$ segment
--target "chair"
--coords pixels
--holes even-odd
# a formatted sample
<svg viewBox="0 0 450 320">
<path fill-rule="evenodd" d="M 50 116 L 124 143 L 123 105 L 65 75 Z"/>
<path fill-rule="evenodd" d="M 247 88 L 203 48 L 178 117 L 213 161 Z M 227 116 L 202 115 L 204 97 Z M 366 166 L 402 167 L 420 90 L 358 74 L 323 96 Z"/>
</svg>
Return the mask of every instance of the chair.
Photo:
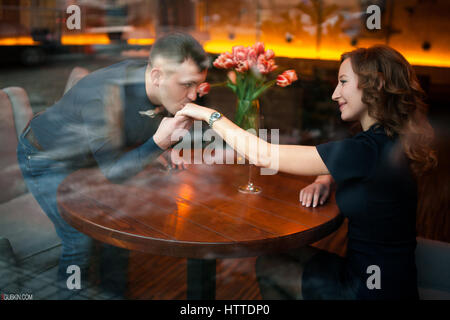
<svg viewBox="0 0 450 320">
<path fill-rule="evenodd" d="M 426 239 L 418 237 L 417 240 L 416 257 L 417 275 L 420 299 L 427 300 L 450 300 L 450 243 Z"/>
<path fill-rule="evenodd" d="M 33 115 L 27 93 L 21 87 L 10 87 L 0 90 L 0 143 L 2 147 L 0 157 L 0 202 L 0 237 L 3 237 L 4 247 L 11 247 L 16 260 L 20 262 L 41 252 L 59 246 L 61 242 L 57 236 L 53 225 L 30 193 L 28 192 L 17 161 L 16 149 L 18 142 L 18 137 Z M 90 71 L 80 67 L 75 67 L 71 72 L 65 87 L 65 93 Z"/>
<path fill-rule="evenodd" d="M 53 225 L 34 198 L 32 194 L 28 192 L 17 161 L 16 150 L 19 136 L 33 115 L 27 94 L 24 89 L 17 87 L 11 87 L 0 90 L 0 142 L 2 146 L 0 153 L 0 208 L 0 289 L 4 292 L 17 292 L 21 284 L 21 276 L 26 278 L 34 274 L 38 274 L 57 265 L 60 253 L 61 242 L 56 233 Z M 76 67 L 72 71 L 65 87 L 65 93 L 82 78 L 89 73 L 86 69 Z M 27 282 L 27 286 L 32 284 Z"/>
<path fill-rule="evenodd" d="M 80 80 L 84 77 L 89 74 L 89 71 L 87 69 L 80 67 L 75 67 L 71 72 L 70 74 L 64 90 L 64 94 L 68 91 Z"/>
<path fill-rule="evenodd" d="M 26 93 L 22 88 L 12 87 L 0 91 L 0 144 L 2 147 L 0 153 L 0 190 L 3 190 L 0 194 L 0 204 L 9 200 L 26 192 L 27 189 L 19 168 L 16 157 L 17 137 L 32 117 L 32 113 Z"/>
<path fill-rule="evenodd" d="M 32 194 L 28 193 L 25 182 L 22 176 L 17 160 L 16 150 L 18 141 L 18 136 L 32 117 L 32 112 L 26 92 L 22 88 L 11 87 L 0 91 L 0 142 L 2 146 L 0 153 L 0 187 L 2 191 L 0 195 L 0 289 L 4 292 L 16 292 L 20 291 L 21 282 L 26 269 L 37 273 L 57 265 L 60 245 L 60 241 L 51 222 L 35 200 Z"/>
<path fill-rule="evenodd" d="M 16 151 L 18 140 L 18 136 L 32 117 L 32 112 L 26 92 L 20 87 L 11 87 L 0 91 L 0 142 L 2 146 L 0 158 L 0 187 L 2 191 L 0 195 L 0 233 L 4 243 L 9 242 L 15 259 L 18 263 L 39 252 L 56 246 L 60 243 L 53 226 L 32 195 L 28 192 L 17 161 Z"/>
</svg>

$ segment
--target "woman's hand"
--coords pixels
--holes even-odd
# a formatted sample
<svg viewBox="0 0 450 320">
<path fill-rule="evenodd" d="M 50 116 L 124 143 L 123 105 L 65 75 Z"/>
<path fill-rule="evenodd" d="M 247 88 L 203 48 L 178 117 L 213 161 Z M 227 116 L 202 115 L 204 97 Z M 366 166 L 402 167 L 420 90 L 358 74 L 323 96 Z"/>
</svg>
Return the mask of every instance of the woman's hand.
<svg viewBox="0 0 450 320">
<path fill-rule="evenodd" d="M 323 205 L 328 198 L 330 194 L 331 186 L 333 180 L 329 174 L 324 176 L 318 176 L 314 182 L 301 190 L 300 192 L 299 199 L 303 206 L 310 207 L 311 205 L 315 208 L 318 204 Z"/>
<path fill-rule="evenodd" d="M 193 103 L 187 103 L 184 107 L 183 109 L 179 110 L 176 114 L 176 116 L 186 116 L 191 118 L 195 120 L 200 120 L 208 122 L 211 114 L 216 111 L 214 110 L 209 108 L 203 107 Z"/>
</svg>

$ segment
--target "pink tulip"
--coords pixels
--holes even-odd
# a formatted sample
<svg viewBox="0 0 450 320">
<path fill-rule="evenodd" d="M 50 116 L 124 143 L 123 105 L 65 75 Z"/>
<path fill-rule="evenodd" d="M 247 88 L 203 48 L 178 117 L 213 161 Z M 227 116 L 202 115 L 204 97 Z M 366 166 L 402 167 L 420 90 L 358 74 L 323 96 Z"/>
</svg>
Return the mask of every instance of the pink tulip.
<svg viewBox="0 0 450 320">
<path fill-rule="evenodd" d="M 264 56 L 265 54 L 265 59 L 269 60 L 273 58 L 274 58 L 275 55 L 273 50 L 269 49 L 268 50 L 267 49 L 265 53 Z"/>
<path fill-rule="evenodd" d="M 258 42 L 253 45 L 254 46 L 246 47 L 240 45 L 232 47 L 232 52 L 224 52 L 213 63 L 214 67 L 224 69 L 235 69 L 236 72 L 244 73 L 251 69 L 262 74 L 267 74 L 277 69 L 278 65 L 275 65 L 274 57 L 275 55 L 272 49 L 265 50 L 265 46 L 263 42 Z"/>
<path fill-rule="evenodd" d="M 226 52 L 222 54 L 225 58 L 229 59 L 233 59 L 233 54 L 229 52 Z"/>
<path fill-rule="evenodd" d="M 267 70 L 267 64 L 264 62 L 260 62 L 259 64 L 258 62 L 257 68 L 258 72 L 262 74 L 266 74 L 268 73 Z"/>
<path fill-rule="evenodd" d="M 197 93 L 199 94 L 199 97 L 201 97 L 209 93 L 210 89 L 211 88 L 209 83 L 208 82 L 204 82 L 200 84 L 197 89 Z"/>
<path fill-rule="evenodd" d="M 230 69 L 235 67 L 236 65 L 236 63 L 231 59 L 226 59 L 223 63 L 225 69 Z"/>
<path fill-rule="evenodd" d="M 236 71 L 240 73 L 244 73 L 249 70 L 249 64 L 247 60 L 242 61 L 238 62 L 238 63 L 236 67 Z"/>
<path fill-rule="evenodd" d="M 236 73 L 233 71 L 229 71 L 227 74 L 228 79 L 232 82 L 230 83 L 236 84 Z"/>
<path fill-rule="evenodd" d="M 257 65 L 257 70 L 262 74 L 267 74 L 275 70 L 278 67 L 275 65 L 275 61 L 273 59 L 267 60 L 264 55 L 260 55 L 258 58 Z"/>
<path fill-rule="evenodd" d="M 234 68 L 236 64 L 235 63 L 233 60 L 233 57 L 231 53 L 227 52 L 223 53 L 225 54 L 222 54 L 214 61 L 213 66 L 217 68 L 225 69 L 229 69 Z"/>
<path fill-rule="evenodd" d="M 296 74 L 295 70 L 288 70 L 279 75 L 278 76 L 276 82 L 278 86 L 285 87 L 291 84 L 298 79 Z"/>
<path fill-rule="evenodd" d="M 221 54 L 213 63 L 213 66 L 217 68 L 223 68 L 223 59 Z"/>
<path fill-rule="evenodd" d="M 234 62 L 236 63 L 246 60 L 248 55 L 248 49 L 243 46 L 235 46 L 232 48 L 233 58 Z"/>
<path fill-rule="evenodd" d="M 258 56 L 259 55 L 264 54 L 265 49 L 264 44 L 265 43 L 260 42 L 255 43 L 252 47 L 255 49 L 255 50 Z"/>
<path fill-rule="evenodd" d="M 217 68 L 223 68 L 223 64 L 221 63 L 219 59 L 217 59 L 213 62 L 213 66 Z"/>
<path fill-rule="evenodd" d="M 271 72 L 277 69 L 278 67 L 279 66 L 275 65 L 275 60 L 271 59 L 269 61 L 270 67 L 269 72 Z"/>
<path fill-rule="evenodd" d="M 291 83 L 297 80 L 298 80 L 297 75 L 295 71 L 296 70 L 288 70 L 284 72 L 283 71 L 283 75 L 287 77 Z"/>
<path fill-rule="evenodd" d="M 254 48 L 250 48 L 248 51 L 248 54 L 247 59 L 249 63 L 250 68 L 254 67 L 257 63 L 258 55 L 255 49 Z"/>
<path fill-rule="evenodd" d="M 281 87 L 285 87 L 289 85 L 290 85 L 289 79 L 283 75 L 278 75 L 277 77 L 276 84 Z"/>
<path fill-rule="evenodd" d="M 226 84 L 237 94 L 241 96 L 243 92 L 246 96 L 256 97 L 256 98 L 275 83 L 281 87 L 285 87 L 291 85 L 294 81 L 298 80 L 295 70 L 287 70 L 277 76 L 276 80 L 267 81 L 265 76 L 278 68 L 274 61 L 275 55 L 273 50 L 269 49 L 265 50 L 265 46 L 263 42 L 258 42 L 248 48 L 241 45 L 233 46 L 231 52 L 224 52 L 214 61 L 213 65 L 218 68 L 227 69 L 227 82 L 219 84 L 222 85 Z M 198 88 L 198 93 L 200 97 L 208 93 L 211 86 L 207 83 L 202 83 Z M 252 92 L 247 92 L 249 90 Z"/>
</svg>

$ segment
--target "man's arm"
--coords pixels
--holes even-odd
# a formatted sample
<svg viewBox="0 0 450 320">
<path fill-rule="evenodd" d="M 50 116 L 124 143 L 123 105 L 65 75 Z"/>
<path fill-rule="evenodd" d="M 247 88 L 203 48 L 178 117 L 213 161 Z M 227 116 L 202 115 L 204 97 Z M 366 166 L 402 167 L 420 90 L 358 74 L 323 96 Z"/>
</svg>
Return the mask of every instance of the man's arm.
<svg viewBox="0 0 450 320">
<path fill-rule="evenodd" d="M 145 168 L 149 164 L 162 154 L 165 150 L 160 148 L 154 141 L 153 137 L 151 137 L 142 145 L 130 151 L 126 152 L 115 158 L 115 161 L 107 161 L 103 162 L 94 152 L 94 156 L 107 179 L 114 182 L 121 182 L 134 176 Z"/>
<path fill-rule="evenodd" d="M 90 108 L 86 108 L 82 113 L 84 124 L 85 136 L 87 137 L 90 150 L 105 177 L 109 180 L 115 182 L 121 182 L 136 175 L 159 156 L 176 141 L 171 142 L 171 134 L 177 129 L 189 128 L 193 121 L 186 117 L 164 118 L 161 122 L 155 134 L 144 143 L 135 149 L 128 151 L 124 151 L 125 146 L 122 140 L 123 133 L 121 128 L 112 128 L 108 126 L 101 101 L 97 101 Z"/>
<path fill-rule="evenodd" d="M 172 118 L 163 118 L 155 134 L 139 147 L 127 152 L 121 156 L 108 168 L 106 176 L 110 181 L 121 181 L 135 175 L 145 168 L 149 164 L 158 158 L 162 153 L 173 145 L 177 141 L 171 139 L 173 133 L 177 130 L 188 130 L 192 124 L 192 120 L 187 117 L 180 116 Z"/>
</svg>

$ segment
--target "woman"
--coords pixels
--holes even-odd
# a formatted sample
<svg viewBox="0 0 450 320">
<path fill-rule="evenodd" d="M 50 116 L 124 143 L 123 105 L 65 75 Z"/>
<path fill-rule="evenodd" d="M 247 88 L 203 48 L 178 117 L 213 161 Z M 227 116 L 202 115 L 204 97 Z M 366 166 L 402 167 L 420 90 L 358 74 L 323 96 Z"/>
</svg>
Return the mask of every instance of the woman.
<svg viewBox="0 0 450 320">
<path fill-rule="evenodd" d="M 426 106 L 423 101 L 424 94 L 410 65 L 401 54 L 389 47 L 379 45 L 367 49 L 361 48 L 342 55 L 337 86 L 331 98 L 338 103 L 342 121 L 359 121 L 363 131 L 349 139 L 312 146 L 271 145 L 240 129 L 224 117 L 217 118 L 214 110 L 191 104 L 186 105 L 178 114 L 209 122 L 217 133 L 240 153 L 258 165 L 293 174 L 304 175 L 319 175 L 318 179 L 300 192 L 300 200 L 305 206 L 323 204 L 328 195 L 331 183 L 336 183 L 336 200 L 341 212 L 349 220 L 347 254 L 345 258 L 310 247 L 301 248 L 288 253 L 259 258 L 256 267 L 262 298 L 347 299 L 418 299 L 414 251 L 416 246 L 415 219 L 417 202 L 416 179 L 436 164 L 436 157 L 430 146 L 433 136 L 433 131 L 426 118 Z"/>
</svg>

